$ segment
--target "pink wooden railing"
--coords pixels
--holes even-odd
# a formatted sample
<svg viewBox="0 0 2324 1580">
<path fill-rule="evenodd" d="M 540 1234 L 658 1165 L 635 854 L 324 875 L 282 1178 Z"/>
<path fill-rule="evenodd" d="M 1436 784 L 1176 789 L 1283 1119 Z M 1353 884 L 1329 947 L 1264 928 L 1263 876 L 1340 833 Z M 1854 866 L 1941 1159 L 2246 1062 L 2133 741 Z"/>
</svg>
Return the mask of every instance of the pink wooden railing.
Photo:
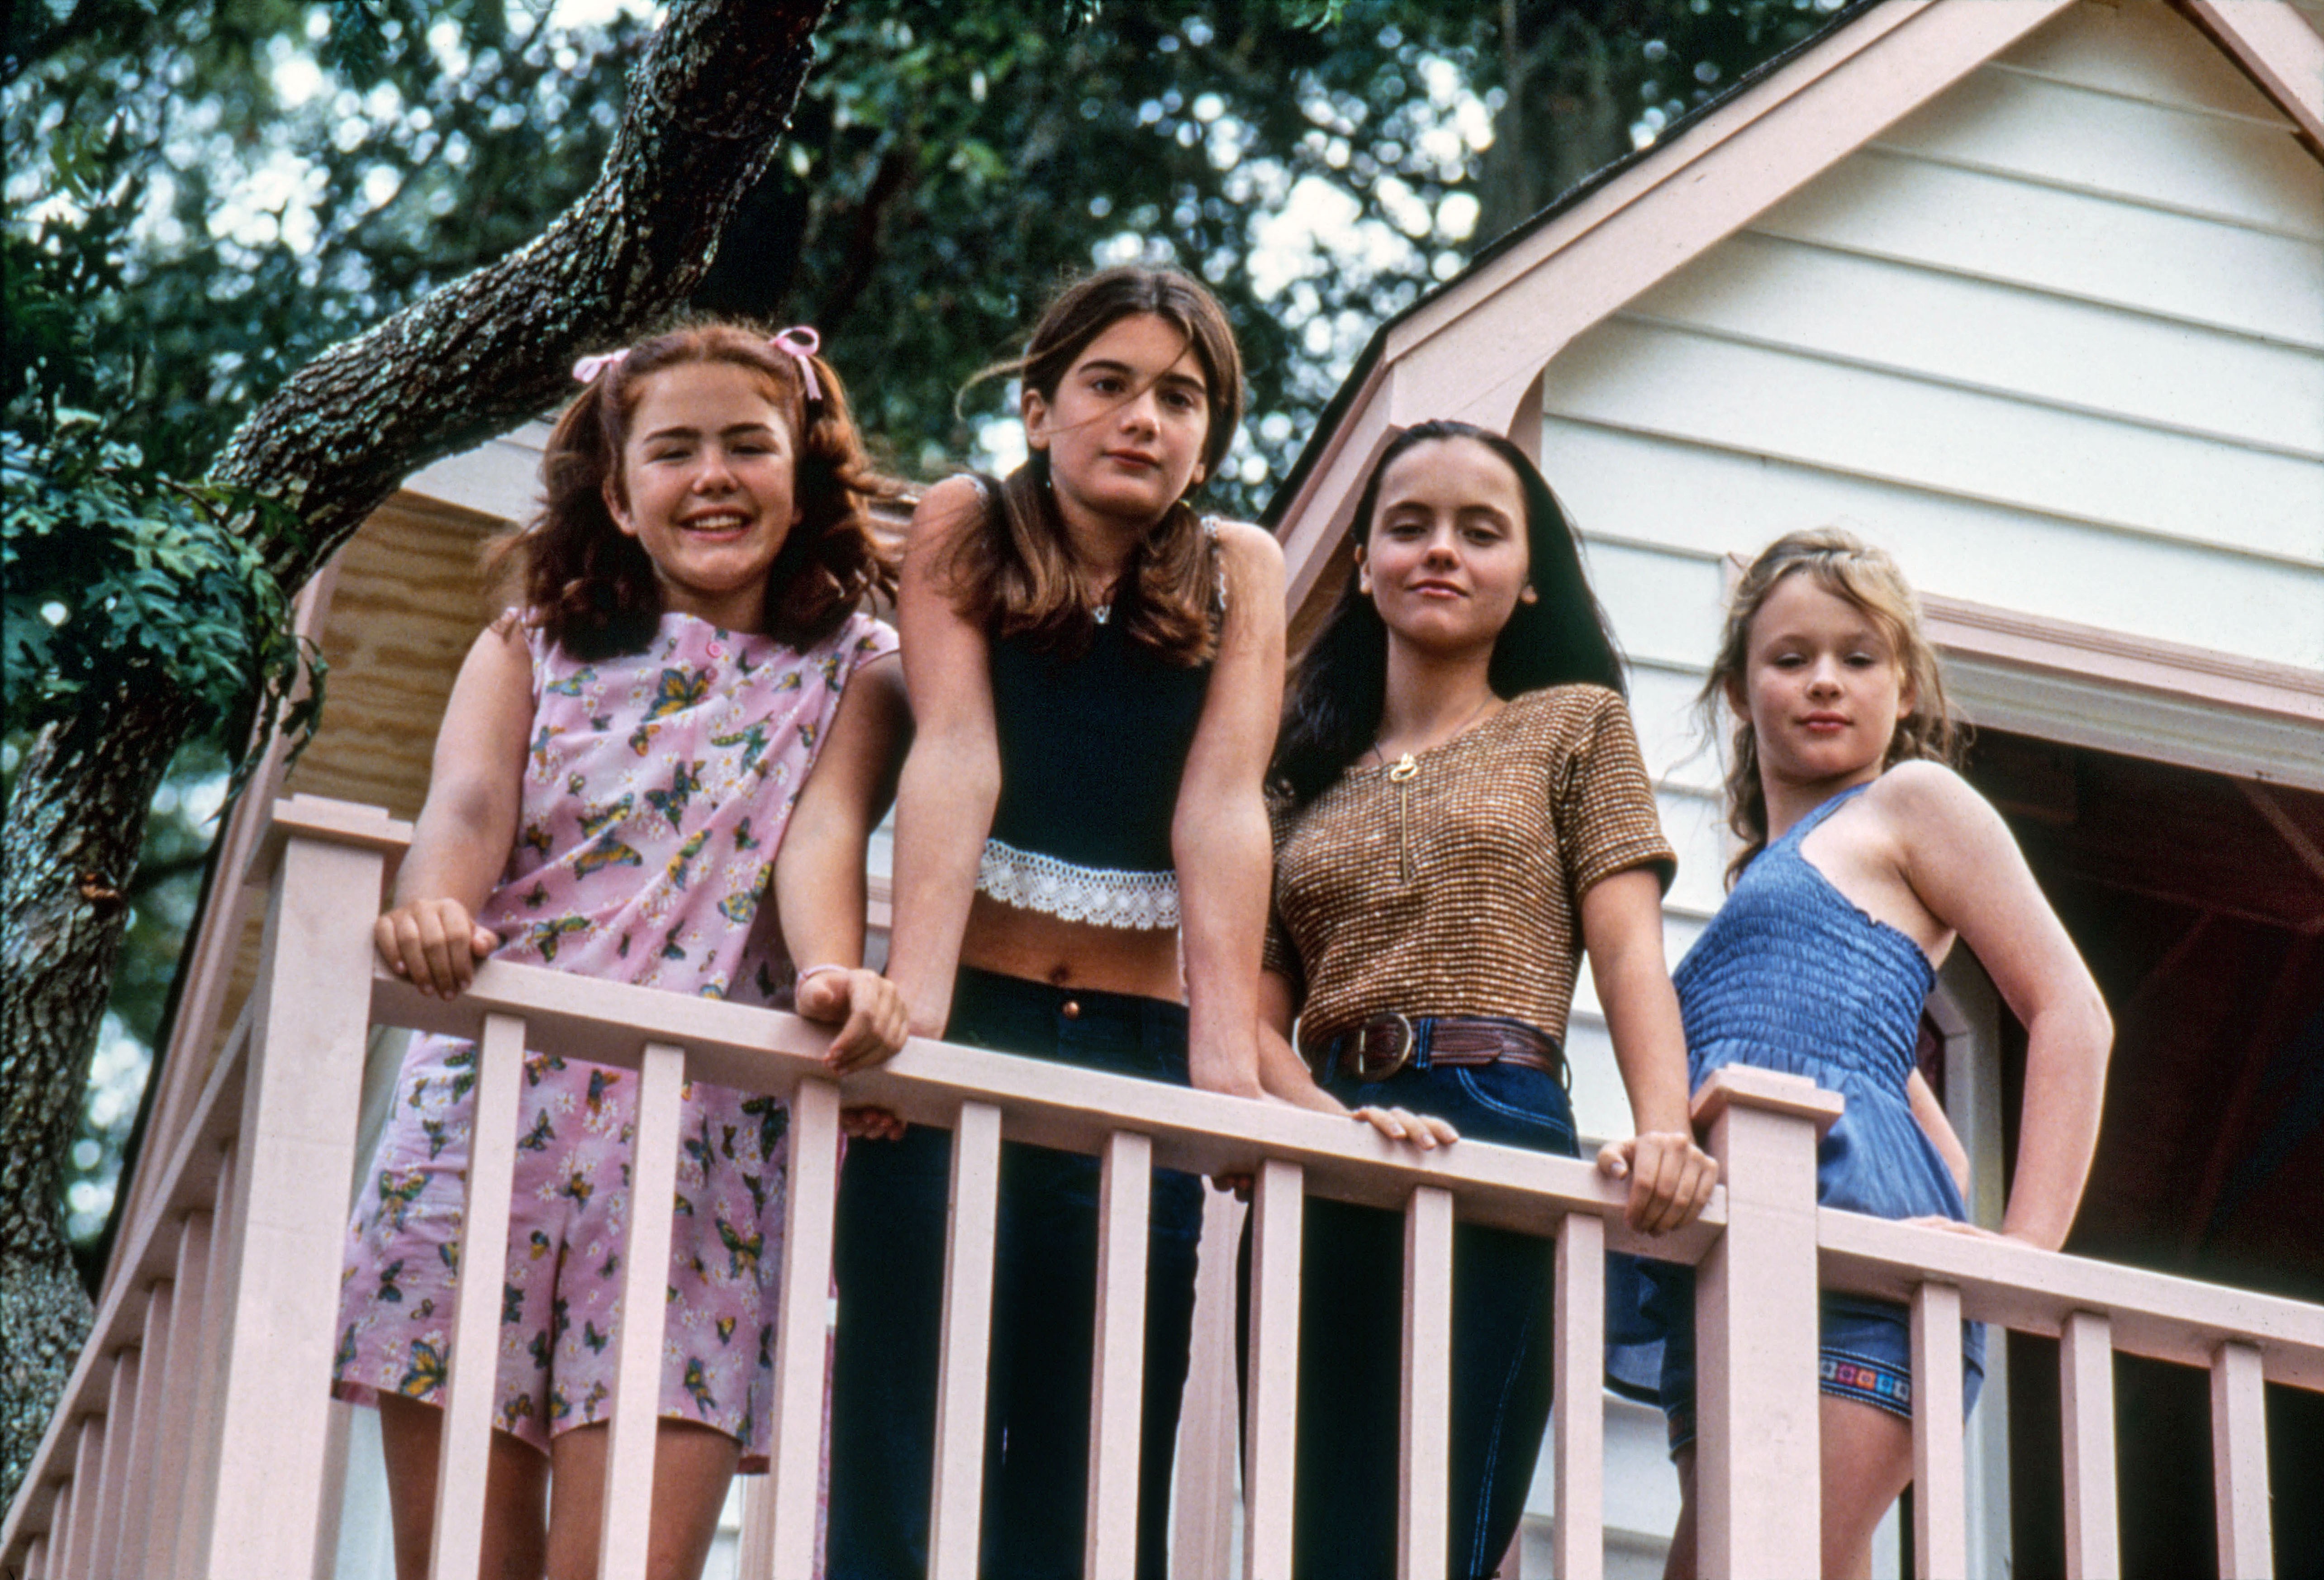
<svg viewBox="0 0 2324 1580">
<path fill-rule="evenodd" d="M 519 1085 L 527 1039 L 641 1074 L 635 1188 L 649 1201 L 674 1187 L 678 1087 L 688 1078 L 792 1095 L 791 1167 L 778 1345 L 773 1470 L 747 1500 L 742 1575 L 807 1580 L 812 1570 L 841 1087 L 823 1077 L 816 1029 L 772 1012 L 495 963 L 449 1005 L 374 972 L 368 938 L 386 870 L 410 831 L 374 810 L 294 797 L 253 872 L 272 881 L 262 981 L 182 1129 L 151 1168 L 93 1335 L 0 1537 L 0 1572 L 32 1577 L 195 1576 L 230 1580 L 328 1575 L 345 1449 L 326 1391 L 366 1030 L 374 1021 L 480 1038 L 466 1274 L 457 1307 L 433 1564 L 438 1576 L 475 1572 L 492 1390 L 460 1357 L 493 1354 Z M 1602 1574 L 1600 1307 L 1606 1248 L 1647 1249 L 1620 1222 L 1621 1197 L 1582 1162 L 1473 1143 L 1419 1159 L 1324 1116 L 948 1045 L 917 1044 L 844 1091 L 956 1132 L 932 1529 L 932 1580 L 973 1580 L 997 1177 L 1002 1135 L 1103 1160 L 1087 1574 L 1131 1574 L 1147 1205 L 1152 1167 L 1255 1174 L 1250 1394 L 1243 1435 L 1243 1575 L 1281 1580 L 1289 1575 L 1300 1203 L 1308 1192 L 1401 1210 L 1408 1225 L 1399 1575 L 1439 1576 L 1444 1538 L 1452 1235 L 1455 1218 L 1557 1233 L 1556 1573 L 1569 1580 Z M 1815 1270 L 1828 1284 L 1907 1301 L 1914 1313 L 1919 1574 L 1967 1572 L 1957 1324 L 1964 1316 L 2061 1338 L 2070 1575 L 2116 1572 L 2110 1352 L 2119 1349 L 2210 1369 L 2222 1574 L 2270 1573 L 2264 1382 L 2324 1390 L 2324 1308 L 1815 1208 L 1813 1141 L 1840 1102 L 1799 1080 L 1740 1070 L 1717 1079 L 1697 1103 L 1726 1181 L 1701 1224 L 1649 1249 L 1700 1266 L 1701 1555 L 1710 1575 L 1812 1573 L 1817 1545 Z M 1181 1452 L 1176 1573 L 1217 1580 L 1233 1483 L 1229 1456 Z M 1213 1270 L 1198 1322 L 1189 1437 L 1205 1431 L 1200 1396 L 1227 1398 L 1229 1324 Z M 659 1315 L 667 1215 L 632 1214 L 623 1310 Z M 619 1580 L 645 1573 L 643 1499 L 608 1498 L 600 1574 Z M 616 1399 L 656 1396 L 659 1321 L 622 1324 Z M 652 1417 L 615 1409 L 609 1472 L 620 1487 L 648 1483 Z"/>
</svg>

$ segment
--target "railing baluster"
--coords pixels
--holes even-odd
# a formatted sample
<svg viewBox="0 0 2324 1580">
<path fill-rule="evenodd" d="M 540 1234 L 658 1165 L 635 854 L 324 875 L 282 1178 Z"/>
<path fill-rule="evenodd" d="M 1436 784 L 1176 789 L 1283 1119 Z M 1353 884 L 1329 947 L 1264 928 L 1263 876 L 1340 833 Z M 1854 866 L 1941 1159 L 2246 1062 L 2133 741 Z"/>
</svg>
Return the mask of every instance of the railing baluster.
<svg viewBox="0 0 2324 1580">
<path fill-rule="evenodd" d="M 1555 1262 L 1554 1455 L 1556 1516 L 1555 1571 L 1561 1580 L 1601 1580 L 1603 1570 L 1604 1223 L 1585 1213 L 1569 1213 L 1559 1226 Z"/>
<path fill-rule="evenodd" d="M 770 1471 L 761 1496 L 746 1503 L 740 1574 L 743 1580 L 811 1580 L 815 1566 L 817 1497 L 822 1459 L 835 1198 L 841 1151 L 839 1089 L 830 1080 L 802 1079 L 792 1101 L 788 1132 L 788 1178 L 774 1364 Z"/>
<path fill-rule="evenodd" d="M 177 1575 L 188 1483 L 191 1479 L 200 1398 L 207 1387 L 205 1358 L 215 1352 L 204 1348 L 204 1316 L 214 1217 L 208 1210 L 196 1209 L 186 1214 L 180 1223 L 171 1301 L 165 1393 L 155 1447 L 156 1474 L 151 1487 L 143 1562 L 136 1573 L 152 1575 Z"/>
<path fill-rule="evenodd" d="M 1109 1134 L 1102 1160 L 1084 1566 L 1085 1580 L 1132 1580 L 1137 1561 L 1148 1249 L 1151 1178 L 1151 1141 L 1142 1134 L 1117 1131 Z"/>
<path fill-rule="evenodd" d="M 145 1565 L 151 1506 L 159 1481 L 159 1445 L 170 1407 L 169 1361 L 175 1285 L 164 1280 L 147 1292 L 137 1395 L 132 1409 L 131 1446 L 122 1482 L 128 1493 L 120 1500 L 120 1520 L 114 1545 L 118 1573 L 141 1575 L 152 1573 Z"/>
<path fill-rule="evenodd" d="M 235 1318 L 230 1270 L 238 1231 L 235 1182 L 243 1164 L 239 1140 L 229 1140 L 224 1147 L 207 1233 L 198 1307 L 198 1326 L 189 1354 L 194 1388 L 187 1419 L 186 1458 L 176 1524 L 174 1554 L 161 1574 L 196 1577 L 208 1572 L 200 1555 L 209 1540 L 212 1523 L 212 1498 L 218 1478 L 217 1426 L 225 1409 L 226 1381 L 224 1364 Z"/>
<path fill-rule="evenodd" d="M 1290 1580 L 1296 1437 L 1297 1364 L 1303 1212 L 1303 1170 L 1293 1162 L 1263 1160 L 1255 1178 L 1245 1451 L 1245 1580 Z"/>
<path fill-rule="evenodd" d="M 1232 1572 L 1237 1467 L 1241 1433 L 1235 1364 L 1238 1295 L 1237 1264 L 1244 1205 L 1224 1193 L 1206 1193 L 1188 1375 L 1184 1392 L 1176 1457 L 1171 1572 L 1174 1580 L 1215 1580 Z"/>
<path fill-rule="evenodd" d="M 1448 1548 L 1447 1509 L 1450 1486 L 1450 1436 L 1453 1204 L 1448 1190 L 1423 1185 L 1413 1189 L 1406 1212 L 1403 1344 L 1399 1436 L 1398 1575 L 1405 1580 L 1443 1580 Z"/>
<path fill-rule="evenodd" d="M 69 1564 L 70 1534 L 74 1486 L 69 1483 L 59 1490 L 51 1505 L 50 1528 L 46 1535 L 47 1550 L 42 1573 L 68 1580 L 74 1575 Z"/>
<path fill-rule="evenodd" d="M 2265 1580 L 2273 1574 L 2269 1496 L 2264 1383 L 2260 1351 L 2251 1344 L 2230 1341 L 2218 1345 L 2209 1374 L 2219 1575 L 2237 1580 Z"/>
<path fill-rule="evenodd" d="M 981 1508 L 1001 1153 L 1001 1112 L 989 1103 L 964 1102 L 954 1134 L 949 1230 L 945 1261 L 930 1524 L 929 1580 L 973 1580 L 978 1574 Z"/>
<path fill-rule="evenodd" d="M 92 1538 L 102 1505 L 100 1468 L 106 1435 L 103 1417 L 84 1417 L 78 1425 L 71 1490 L 73 1494 L 70 1522 L 65 1526 L 65 1544 L 60 1557 L 59 1570 L 72 1580 L 106 1580 L 92 1565 Z"/>
<path fill-rule="evenodd" d="M 599 1557 L 599 1580 L 643 1580 L 648 1561 L 673 1208 L 678 1165 L 685 1053 L 676 1047 L 649 1043 L 641 1053 L 633 1132 L 629 1212 L 624 1247 L 613 1412 L 607 1454 Z"/>
<path fill-rule="evenodd" d="M 1960 1290 L 1950 1285 L 1925 1281 L 1915 1289 L 1912 1307 L 1914 1477 L 1915 1571 L 1922 1580 L 1966 1580 L 1968 1567 L 1964 1448 L 1960 1403 L 1962 1394 Z"/>
<path fill-rule="evenodd" d="M 104 1577 L 119 1574 L 121 1509 L 129 1500 L 128 1460 L 134 1445 L 136 1413 L 135 1400 L 143 1361 L 142 1350 L 133 1349 L 123 1352 L 116 1360 L 107 1396 L 104 1438 L 105 1446 L 99 1467 L 97 1507 L 94 1514 L 89 1562 L 92 1573 Z"/>
<path fill-rule="evenodd" d="M 2067 1580 L 2107 1580 L 2120 1574 L 2115 1459 L 2111 1324 L 2106 1316 L 2078 1310 L 2066 1319 L 2061 1339 L 2066 1558 Z"/>
<path fill-rule="evenodd" d="M 27 1548 L 23 1580 L 49 1580 L 50 1573 L 48 1557 L 49 1548 L 46 1534 L 32 1538 Z"/>
<path fill-rule="evenodd" d="M 513 1016 L 490 1014 L 476 1049 L 476 1078 L 454 1309 L 449 1384 L 442 1418 L 430 1561 L 434 1575 L 459 1575 L 475 1571 L 483 1553 L 486 1474 L 490 1462 L 509 1218 L 521 1093 L 525 1023 Z"/>
</svg>

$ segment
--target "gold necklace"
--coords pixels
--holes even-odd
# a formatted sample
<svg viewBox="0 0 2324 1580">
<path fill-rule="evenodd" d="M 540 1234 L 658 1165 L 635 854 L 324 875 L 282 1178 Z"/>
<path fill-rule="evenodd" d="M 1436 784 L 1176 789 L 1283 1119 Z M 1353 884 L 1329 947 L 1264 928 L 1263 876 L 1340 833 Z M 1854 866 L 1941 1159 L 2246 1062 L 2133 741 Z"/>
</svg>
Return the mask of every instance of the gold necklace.
<svg viewBox="0 0 2324 1580">
<path fill-rule="evenodd" d="M 1408 827 L 1410 782 L 1418 776 L 1419 767 L 1414 752 L 1406 750 L 1389 766 L 1385 778 L 1398 788 L 1399 867 L 1401 881 L 1408 884 L 1415 879 Z M 1489 689 L 1487 697 L 1445 736 L 1422 750 L 1433 750 L 1460 737 L 1490 707 L 1500 699 Z M 1378 738 L 1374 740 L 1370 753 L 1386 765 L 1388 761 Z"/>
</svg>

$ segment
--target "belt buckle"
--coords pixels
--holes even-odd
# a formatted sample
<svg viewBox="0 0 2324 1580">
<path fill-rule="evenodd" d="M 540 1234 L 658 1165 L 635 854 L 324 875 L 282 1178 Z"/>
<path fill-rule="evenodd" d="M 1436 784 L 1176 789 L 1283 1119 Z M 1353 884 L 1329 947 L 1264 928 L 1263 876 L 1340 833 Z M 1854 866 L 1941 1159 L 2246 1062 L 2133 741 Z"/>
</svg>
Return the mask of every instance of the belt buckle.
<svg viewBox="0 0 2324 1580">
<path fill-rule="evenodd" d="M 1411 1061 L 1416 1047 L 1416 1035 L 1409 1019 L 1403 1012 L 1392 1012 L 1386 1017 L 1376 1017 L 1354 1030 L 1349 1065 L 1351 1072 L 1359 1081 L 1369 1084 L 1385 1081 L 1402 1070 Z M 1382 1065 L 1376 1066 L 1370 1063 L 1367 1056 L 1367 1034 L 1370 1027 L 1384 1019 L 1393 1019 L 1401 1032 L 1398 1046 Z"/>
</svg>

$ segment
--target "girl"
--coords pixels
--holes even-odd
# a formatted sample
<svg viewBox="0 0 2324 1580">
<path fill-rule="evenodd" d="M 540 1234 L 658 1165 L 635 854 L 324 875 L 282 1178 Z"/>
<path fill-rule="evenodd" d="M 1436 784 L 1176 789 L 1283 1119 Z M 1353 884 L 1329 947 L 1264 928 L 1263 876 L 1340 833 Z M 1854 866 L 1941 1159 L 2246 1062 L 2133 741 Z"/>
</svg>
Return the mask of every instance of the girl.
<svg viewBox="0 0 2324 1580">
<path fill-rule="evenodd" d="M 1201 285 L 1176 273 L 1131 267 L 1096 273 L 1060 293 L 1016 363 L 1029 459 L 1004 482 L 961 476 L 932 488 L 914 516 L 899 604 L 917 732 L 899 786 L 891 975 L 908 1003 L 912 1032 L 1224 1092 L 1258 1095 L 1254 1000 L 1268 856 L 1261 780 L 1281 691 L 1282 561 L 1271 537 L 1252 527 L 1199 520 L 1184 498 L 1222 465 L 1241 408 L 1240 356 L 1221 308 Z M 950 1134 L 916 1128 L 896 1141 L 856 1145 L 841 1183 L 829 1571 L 835 1580 L 926 1575 Z M 1082 1574 L 1094 1287 L 1096 1163 L 1090 1158 L 1012 1145 L 1002 1164 L 982 1521 L 985 1572 L 1023 1580 Z M 1186 1366 L 1203 1187 L 1193 1177 L 1164 1172 L 1153 1181 L 1138 1574 L 1161 1580 L 1178 1401 Z"/>
<path fill-rule="evenodd" d="M 425 807 L 375 941 L 383 961 L 428 993 L 458 994 L 484 955 L 679 991 L 782 1006 L 794 982 L 765 893 L 794 799 L 855 801 L 853 818 L 825 810 L 826 827 L 877 820 L 881 779 L 902 716 L 894 635 L 855 606 L 890 577 L 862 508 L 872 477 L 835 374 L 815 356 L 815 333 L 709 323 L 576 365 L 587 387 L 561 417 L 543 455 L 543 512 L 490 557 L 521 583 L 522 603 L 476 640 L 447 703 Z M 634 1094 L 627 1074 L 529 1052 L 510 1233 L 483 1574 L 595 1575 Z M 776 1276 L 779 1266 L 786 1115 L 780 1100 L 696 1086 L 686 1096 L 651 1519 L 654 1575 L 698 1575 L 732 1473 L 764 1466 Z M 471 1043 L 415 1039 L 351 1228 L 336 1377 L 341 1395 L 380 1404 L 400 1576 L 426 1574 L 475 1063 Z M 797 974 L 799 1012 L 847 1021 L 831 1052 L 835 1064 L 901 1042 L 901 998 L 860 964 L 861 882 L 825 902 L 856 917 L 826 919 L 803 896 L 785 914 L 850 946 Z"/>
<path fill-rule="evenodd" d="M 1388 445 L 1358 503 L 1356 573 L 1299 666 L 1277 757 L 1277 876 L 1260 988 L 1263 1065 L 1269 1091 L 1308 1106 L 1355 1116 L 1425 1150 L 1470 1136 L 1572 1157 L 1576 1145 L 1561 1043 L 1579 957 L 1586 947 L 1638 1133 L 1600 1151 L 1600 1169 L 1630 1179 L 1629 1222 L 1655 1234 L 1690 1222 L 1709 1200 L 1716 1169 L 1691 1141 L 1677 1008 L 1661 952 L 1660 896 L 1674 868 L 1622 697 L 1621 669 L 1558 503 L 1530 461 L 1508 439 L 1462 422 L 1427 421 Z M 1295 1575 L 1333 1580 L 1392 1574 L 1396 1558 L 1403 1226 L 1396 1214 L 1311 1198 L 1304 1232 Z M 1456 1231 L 1448 1574 L 1461 1580 L 1493 1575 L 1515 1534 L 1551 1405 L 1551 1242 L 1464 1224 Z"/>
<path fill-rule="evenodd" d="M 1727 786 L 1730 825 L 1745 844 L 1729 870 L 1731 894 L 1676 972 L 1694 1083 L 1736 1061 L 1812 1076 L 1848 1102 L 1820 1149 L 1819 1201 L 1829 1206 L 1927 1222 L 1966 1233 L 1966 1157 L 1914 1065 L 1916 1029 L 1937 970 L 1957 939 L 1970 947 L 2028 1032 L 2022 1132 L 2003 1235 L 2054 1251 L 2070 1228 L 2093 1153 L 2112 1027 L 2096 986 L 1996 811 L 1949 766 L 1955 730 L 1910 589 L 1889 558 L 1837 530 L 1794 532 L 1768 546 L 1738 583 L 1702 700 L 1709 720 L 1722 704 L 1736 716 Z M 1821 1566 L 1827 1580 L 1868 1574 L 1872 1530 L 1912 1474 L 1910 1324 L 1904 1307 L 1830 1294 L 1822 1300 Z M 1694 1573 L 1692 1280 L 1663 1278 L 1653 1310 L 1668 1327 L 1661 1389 L 1686 1499 L 1666 1569 L 1673 1577 Z M 1964 1391 L 1972 1402 L 1982 1375 L 1982 1331 L 1965 1327 Z"/>
</svg>

